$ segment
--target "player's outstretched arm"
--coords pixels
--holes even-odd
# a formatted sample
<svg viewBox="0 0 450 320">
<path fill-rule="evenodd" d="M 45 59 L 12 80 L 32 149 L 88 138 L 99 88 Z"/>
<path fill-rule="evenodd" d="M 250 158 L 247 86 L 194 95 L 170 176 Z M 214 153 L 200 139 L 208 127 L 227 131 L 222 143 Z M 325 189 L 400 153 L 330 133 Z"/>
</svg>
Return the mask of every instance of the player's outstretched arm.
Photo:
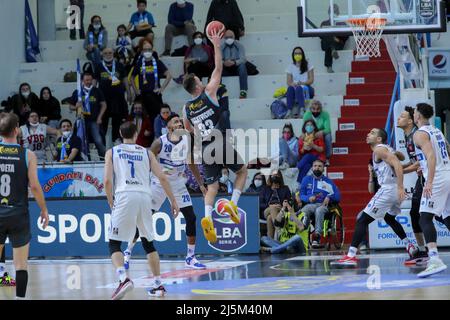
<svg viewBox="0 0 450 320">
<path fill-rule="evenodd" d="M 108 150 L 105 155 L 104 181 L 105 191 L 107 198 L 108 203 L 111 208 L 113 207 L 113 170 L 112 155 L 112 151 Z"/>
<path fill-rule="evenodd" d="M 397 179 L 397 183 L 399 198 L 400 203 L 404 200 L 405 196 L 405 192 L 403 184 L 403 168 L 400 161 L 399 160 L 396 155 L 388 151 L 386 148 L 382 147 L 377 147 L 374 151 L 376 158 L 380 159 L 384 161 L 394 169 Z"/>
<path fill-rule="evenodd" d="M 160 153 L 161 149 L 161 141 L 160 139 L 156 139 L 152 144 L 150 148 L 150 150 L 155 156 L 155 157 Z"/>
<path fill-rule="evenodd" d="M 421 149 L 427 160 L 428 174 L 425 185 L 423 191 L 423 195 L 428 198 L 431 197 L 433 183 L 435 174 L 436 162 L 436 156 L 432 146 L 431 142 L 427 133 L 422 131 L 417 131 L 414 135 L 413 139 L 416 146 Z"/>
<path fill-rule="evenodd" d="M 214 47 L 215 63 L 215 68 L 211 76 L 211 78 L 205 90 L 208 95 L 213 99 L 217 100 L 217 96 L 216 94 L 221 82 L 223 67 L 222 55 L 221 46 L 221 38 L 222 34 L 214 30 L 209 38 L 212 43 Z"/>
<path fill-rule="evenodd" d="M 150 165 L 152 173 L 158 178 L 164 191 L 169 199 L 170 202 L 172 207 L 172 212 L 175 218 L 177 217 L 180 210 L 169 183 L 167 177 L 162 171 L 160 166 L 153 152 L 149 152 Z"/>
<path fill-rule="evenodd" d="M 190 121 L 187 117 L 186 110 L 186 104 L 182 109 L 182 114 L 184 127 L 189 133 L 193 133 L 194 131 L 194 129 Z"/>
<path fill-rule="evenodd" d="M 29 185 L 32 193 L 37 203 L 41 210 L 41 214 L 40 215 L 41 219 L 40 221 L 44 230 L 48 226 L 49 220 L 48 212 L 43 192 L 40 184 L 38 179 L 37 170 L 37 160 L 35 154 L 27 149 L 28 163 L 28 175 Z"/>
</svg>

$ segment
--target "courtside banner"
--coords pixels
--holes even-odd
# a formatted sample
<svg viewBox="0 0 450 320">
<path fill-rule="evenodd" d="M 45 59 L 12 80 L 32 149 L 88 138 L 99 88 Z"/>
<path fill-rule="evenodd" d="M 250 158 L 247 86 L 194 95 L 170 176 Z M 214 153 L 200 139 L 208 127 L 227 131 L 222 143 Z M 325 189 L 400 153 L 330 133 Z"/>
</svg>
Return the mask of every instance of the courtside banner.
<svg viewBox="0 0 450 320">
<path fill-rule="evenodd" d="M 108 233 L 111 215 L 106 199 L 107 198 L 53 200 L 47 201 L 50 218 L 50 224 L 45 231 L 38 227 L 39 209 L 35 201 L 30 201 L 32 239 L 30 247 L 30 257 L 109 257 L 108 240 Z M 259 253 L 260 236 L 259 229 L 259 195 L 242 195 L 239 202 L 241 220 L 238 225 L 232 223 L 228 216 L 213 212 L 213 218 L 218 240 L 215 244 L 209 244 L 204 237 L 200 222 L 204 214 L 204 201 L 202 197 L 195 196 L 192 200 L 197 219 L 197 238 L 196 253 L 204 254 Z M 185 221 L 181 214 L 175 219 L 169 215 L 170 208 L 167 200 L 159 211 L 153 215 L 153 223 L 156 228 L 155 241 L 155 246 L 160 254 L 185 255 L 187 247 L 186 242 L 186 228 Z M 139 242 L 135 247 L 135 255 L 145 255 Z M 10 245 L 6 244 L 8 256 L 11 254 Z M 123 250 L 127 247 L 124 243 Z"/>
<path fill-rule="evenodd" d="M 377 219 L 369 225 L 369 244 L 371 249 L 401 248 L 405 248 L 405 245 L 386 222 L 381 219 Z M 402 210 L 402 213 L 396 217 L 397 221 L 401 224 L 410 240 L 417 245 L 412 228 L 411 220 L 409 210 Z M 437 238 L 438 247 L 446 246 L 450 246 L 450 232 L 444 224 L 434 221 L 438 237 Z"/>
</svg>

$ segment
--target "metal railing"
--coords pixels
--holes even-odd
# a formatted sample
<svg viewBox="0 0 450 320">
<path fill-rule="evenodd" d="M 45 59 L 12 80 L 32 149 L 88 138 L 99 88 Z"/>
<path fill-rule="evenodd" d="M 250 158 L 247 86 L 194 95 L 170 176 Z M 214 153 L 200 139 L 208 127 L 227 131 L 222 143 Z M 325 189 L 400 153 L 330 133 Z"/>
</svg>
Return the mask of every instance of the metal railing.
<svg viewBox="0 0 450 320">
<path fill-rule="evenodd" d="M 394 114 L 394 108 L 395 104 L 400 98 L 400 75 L 401 74 L 397 73 L 396 79 L 391 99 L 388 115 L 386 122 L 385 129 L 388 135 L 388 144 L 392 146 L 395 141 L 395 119 L 393 118 Z"/>
</svg>

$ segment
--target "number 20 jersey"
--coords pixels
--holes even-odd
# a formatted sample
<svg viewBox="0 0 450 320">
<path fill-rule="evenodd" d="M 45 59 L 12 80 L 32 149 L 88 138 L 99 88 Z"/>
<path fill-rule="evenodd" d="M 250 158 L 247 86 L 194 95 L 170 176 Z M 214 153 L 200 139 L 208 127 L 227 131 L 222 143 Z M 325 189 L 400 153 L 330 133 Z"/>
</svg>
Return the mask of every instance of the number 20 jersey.
<svg viewBox="0 0 450 320">
<path fill-rule="evenodd" d="M 122 144 L 114 147 L 112 150 L 114 184 L 114 193 L 127 192 L 141 192 L 150 194 L 150 162 L 147 150 L 139 145 L 133 144 Z"/>
<path fill-rule="evenodd" d="M 434 150 L 436 158 L 436 162 L 435 177 L 441 176 L 450 179 L 450 161 L 445 138 L 442 132 L 438 129 L 430 125 L 423 126 L 417 131 L 422 131 L 427 133 L 429 135 L 430 141 Z M 428 171 L 427 160 L 424 154 L 420 148 L 416 146 L 416 155 L 421 167 L 425 180 L 428 176 Z"/>
</svg>

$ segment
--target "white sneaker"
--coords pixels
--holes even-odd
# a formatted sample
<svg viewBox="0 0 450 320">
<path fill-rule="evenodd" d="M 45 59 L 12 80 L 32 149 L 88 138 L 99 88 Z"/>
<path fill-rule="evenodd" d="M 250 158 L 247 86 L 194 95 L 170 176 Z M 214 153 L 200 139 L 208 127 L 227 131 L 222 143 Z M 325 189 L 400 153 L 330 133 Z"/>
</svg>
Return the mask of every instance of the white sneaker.
<svg viewBox="0 0 450 320">
<path fill-rule="evenodd" d="M 190 256 L 192 257 L 186 257 L 185 263 L 185 267 L 188 268 L 200 270 L 206 269 L 206 265 L 203 264 L 198 261 L 195 256 Z"/>
<path fill-rule="evenodd" d="M 420 278 L 424 278 L 441 272 L 447 269 L 447 266 L 443 263 L 441 259 L 436 257 L 431 257 L 433 258 L 430 258 L 427 264 L 427 268 L 423 271 L 416 275 Z"/>
<path fill-rule="evenodd" d="M 327 67 L 327 72 L 330 73 L 334 73 L 334 69 L 333 71 L 332 67 Z"/>
</svg>

